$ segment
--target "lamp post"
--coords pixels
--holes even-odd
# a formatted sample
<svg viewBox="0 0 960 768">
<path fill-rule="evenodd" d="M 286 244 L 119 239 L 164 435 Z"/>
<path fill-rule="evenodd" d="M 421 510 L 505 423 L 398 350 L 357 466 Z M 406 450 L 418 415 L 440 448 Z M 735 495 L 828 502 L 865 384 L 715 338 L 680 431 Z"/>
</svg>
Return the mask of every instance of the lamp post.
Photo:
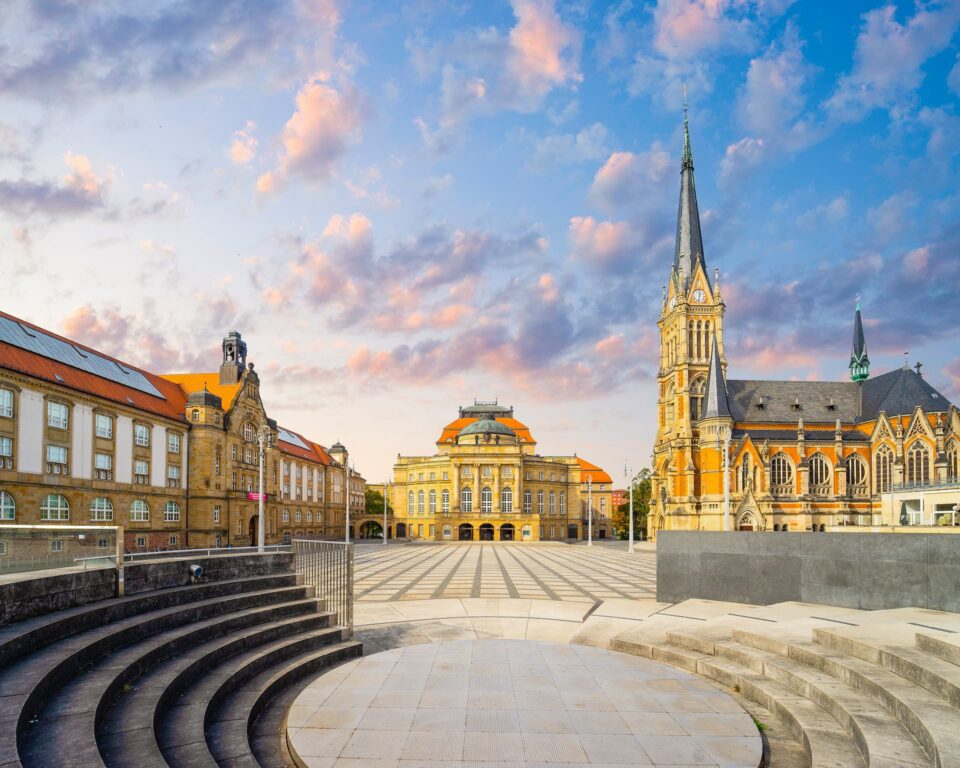
<svg viewBox="0 0 960 768">
<path fill-rule="evenodd" d="M 633 495 L 634 485 L 637 475 L 633 475 L 629 463 L 625 463 L 625 476 L 628 480 L 629 506 L 629 536 L 628 553 L 634 553 L 634 506 Z"/>
<path fill-rule="evenodd" d="M 384 483 L 384 506 L 383 511 L 384 515 L 383 530 L 383 544 L 387 545 L 387 508 L 388 504 L 387 500 L 389 492 L 390 485 L 389 481 Z"/>
<path fill-rule="evenodd" d="M 587 474 L 588 498 L 588 546 L 592 546 L 592 475 Z"/>
<path fill-rule="evenodd" d="M 348 545 L 350 542 L 350 473 L 349 458 L 345 458 L 344 464 L 346 493 L 345 508 L 345 541 Z"/>
<path fill-rule="evenodd" d="M 258 552 L 262 554 L 265 550 L 265 507 L 264 480 L 265 454 L 266 444 L 269 440 L 271 434 L 269 426 L 264 424 L 260 426 L 257 432 L 259 448 L 259 482 L 258 505 Z"/>
</svg>

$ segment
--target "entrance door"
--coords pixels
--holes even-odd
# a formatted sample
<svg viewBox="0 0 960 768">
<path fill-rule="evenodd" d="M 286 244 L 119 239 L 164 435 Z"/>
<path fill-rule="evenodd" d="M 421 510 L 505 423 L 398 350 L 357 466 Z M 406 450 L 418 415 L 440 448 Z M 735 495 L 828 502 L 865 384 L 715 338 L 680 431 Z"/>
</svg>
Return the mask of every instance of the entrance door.
<svg viewBox="0 0 960 768">
<path fill-rule="evenodd" d="M 487 523 L 481 525 L 479 529 L 479 537 L 481 541 L 494 541 L 494 525 Z"/>
<path fill-rule="evenodd" d="M 755 527 L 751 524 L 741 524 L 738 528 L 738 530 L 743 531 L 753 531 Z"/>
<path fill-rule="evenodd" d="M 511 524 L 505 524 L 500 526 L 500 539 L 503 541 L 513 541 L 515 538 L 515 527 Z"/>
<path fill-rule="evenodd" d="M 258 539 L 259 533 L 259 515 L 255 515 L 250 519 L 249 526 L 249 536 L 251 545 L 258 545 L 259 543 Z"/>
<path fill-rule="evenodd" d="M 474 537 L 473 532 L 473 528 L 472 524 L 464 523 L 459 526 L 459 540 L 464 541 L 472 541 Z"/>
<path fill-rule="evenodd" d="M 568 527 L 568 539 L 578 539 L 578 526 L 574 524 L 570 524 Z"/>
<path fill-rule="evenodd" d="M 406 538 L 406 523 L 398 523 L 396 527 L 396 534 L 397 538 Z"/>
</svg>

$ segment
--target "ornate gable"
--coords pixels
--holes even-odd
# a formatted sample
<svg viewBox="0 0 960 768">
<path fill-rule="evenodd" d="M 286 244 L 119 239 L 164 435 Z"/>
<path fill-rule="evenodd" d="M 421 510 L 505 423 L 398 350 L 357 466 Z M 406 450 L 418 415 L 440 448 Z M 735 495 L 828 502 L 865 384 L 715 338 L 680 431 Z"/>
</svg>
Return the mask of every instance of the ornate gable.
<svg viewBox="0 0 960 768">
<path fill-rule="evenodd" d="M 922 409 L 918 406 L 915 410 L 910 424 L 905 433 L 905 440 L 911 440 L 916 437 L 924 436 L 931 440 L 934 440 L 934 434 L 928 422 Z"/>
<path fill-rule="evenodd" d="M 894 441 L 894 432 L 885 413 L 881 412 L 878 418 L 871 437 L 871 442 L 873 443 L 885 440 L 892 442 Z"/>
</svg>

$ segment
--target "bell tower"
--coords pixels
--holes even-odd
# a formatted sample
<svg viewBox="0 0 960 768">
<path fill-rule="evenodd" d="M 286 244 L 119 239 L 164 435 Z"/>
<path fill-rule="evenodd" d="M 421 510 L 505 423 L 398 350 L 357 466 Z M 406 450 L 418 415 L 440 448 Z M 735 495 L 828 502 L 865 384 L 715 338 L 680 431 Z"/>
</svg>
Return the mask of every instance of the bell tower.
<svg viewBox="0 0 960 768">
<path fill-rule="evenodd" d="M 222 348 L 223 356 L 219 374 L 219 381 L 221 385 L 236 384 L 240 379 L 246 363 L 247 346 L 237 331 L 232 331 L 222 340 Z"/>
</svg>

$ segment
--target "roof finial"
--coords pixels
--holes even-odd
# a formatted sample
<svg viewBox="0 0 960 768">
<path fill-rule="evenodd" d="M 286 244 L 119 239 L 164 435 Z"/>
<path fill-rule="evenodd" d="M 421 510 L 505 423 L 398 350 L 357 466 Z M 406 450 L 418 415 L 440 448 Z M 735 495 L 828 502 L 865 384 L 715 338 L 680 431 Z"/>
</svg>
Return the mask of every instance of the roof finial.
<svg viewBox="0 0 960 768">
<path fill-rule="evenodd" d="M 904 356 L 904 367 L 903 365 L 904 370 L 909 370 L 908 354 L 909 353 L 905 351 L 903 354 Z"/>
</svg>

